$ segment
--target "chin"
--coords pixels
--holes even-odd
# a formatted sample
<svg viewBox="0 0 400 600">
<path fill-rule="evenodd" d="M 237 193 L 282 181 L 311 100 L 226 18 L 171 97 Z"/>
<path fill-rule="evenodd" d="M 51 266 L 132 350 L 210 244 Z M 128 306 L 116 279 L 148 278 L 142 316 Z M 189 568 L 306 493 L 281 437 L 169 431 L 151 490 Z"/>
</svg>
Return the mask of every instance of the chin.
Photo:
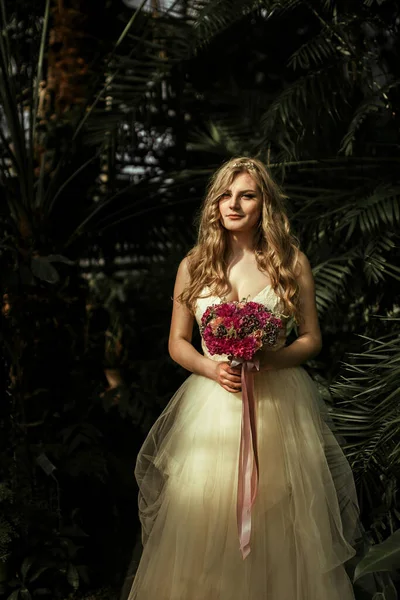
<svg viewBox="0 0 400 600">
<path fill-rule="evenodd" d="M 229 222 L 224 225 L 225 229 L 233 231 L 246 231 L 252 229 L 246 224 L 245 224 L 233 221 Z"/>
<path fill-rule="evenodd" d="M 237 226 L 236 227 L 229 224 L 228 226 L 225 226 L 225 229 L 228 231 L 238 232 L 241 231 L 245 231 L 245 228 Z"/>
</svg>

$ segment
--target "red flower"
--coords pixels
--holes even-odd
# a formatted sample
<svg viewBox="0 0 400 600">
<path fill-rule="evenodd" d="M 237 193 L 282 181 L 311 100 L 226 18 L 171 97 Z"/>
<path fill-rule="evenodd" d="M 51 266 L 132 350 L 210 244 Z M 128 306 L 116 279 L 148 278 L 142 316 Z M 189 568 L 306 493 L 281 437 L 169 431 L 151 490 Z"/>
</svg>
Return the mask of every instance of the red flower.
<svg viewBox="0 0 400 600">
<path fill-rule="evenodd" d="M 227 302 L 208 306 L 201 319 L 201 333 L 208 351 L 211 355 L 222 354 L 246 360 L 251 360 L 256 352 L 264 345 L 272 346 L 276 344 L 279 332 L 282 327 L 282 320 L 275 315 L 262 304 L 251 301 L 249 302 Z"/>
</svg>

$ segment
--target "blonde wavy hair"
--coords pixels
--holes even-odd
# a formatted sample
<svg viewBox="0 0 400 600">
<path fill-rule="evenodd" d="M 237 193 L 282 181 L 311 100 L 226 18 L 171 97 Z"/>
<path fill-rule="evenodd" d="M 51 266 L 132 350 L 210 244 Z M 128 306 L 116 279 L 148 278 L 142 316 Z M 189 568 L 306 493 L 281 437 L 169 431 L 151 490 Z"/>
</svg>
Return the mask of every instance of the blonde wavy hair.
<svg viewBox="0 0 400 600">
<path fill-rule="evenodd" d="M 196 301 L 206 285 L 210 290 L 210 294 L 222 297 L 230 291 L 230 287 L 227 276 L 228 232 L 222 225 L 219 204 L 221 196 L 239 173 L 248 172 L 256 183 L 262 195 L 262 206 L 261 217 L 255 233 L 255 256 L 260 270 L 268 274 L 274 291 L 282 301 L 285 315 L 292 317 L 298 323 L 300 319 L 300 310 L 298 298 L 298 285 L 294 274 L 299 254 L 299 240 L 292 234 L 285 208 L 285 201 L 287 197 L 273 180 L 266 167 L 260 160 L 246 157 L 237 157 L 227 161 L 214 173 L 209 182 L 206 195 L 202 205 L 199 219 L 197 244 L 187 253 L 190 283 L 178 299 L 194 313 Z"/>
</svg>

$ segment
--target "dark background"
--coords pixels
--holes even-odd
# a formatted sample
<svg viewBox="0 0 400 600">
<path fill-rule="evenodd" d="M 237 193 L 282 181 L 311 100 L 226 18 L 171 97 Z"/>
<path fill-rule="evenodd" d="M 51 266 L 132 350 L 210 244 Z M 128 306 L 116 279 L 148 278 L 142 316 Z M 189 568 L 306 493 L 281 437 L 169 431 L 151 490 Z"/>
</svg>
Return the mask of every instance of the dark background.
<svg viewBox="0 0 400 600">
<path fill-rule="evenodd" d="M 319 356 L 305 365 L 327 402 L 355 476 L 367 540 L 351 570 L 374 545 L 382 562 L 371 567 L 372 576 L 355 581 L 356 599 L 373 598 L 373 588 L 391 600 L 397 596 L 399 557 L 399 293 L 399 9 L 395 1 L 335 2 L 227 0 L 160 2 L 153 0 L 136 13 L 132 4 L 106 0 L 0 1 L 3 42 L 0 48 L 0 254 L 2 383 L 0 405 L 0 598 L 13 600 L 35 598 L 116 598 L 140 556 L 140 529 L 137 517 L 137 490 L 133 475 L 136 454 L 150 427 L 188 373 L 172 362 L 167 349 L 172 292 L 177 265 L 196 239 L 196 220 L 208 177 L 229 156 L 258 156 L 287 193 L 291 225 L 312 265 L 324 345 Z M 380 544 L 390 538 L 390 551 Z"/>
</svg>

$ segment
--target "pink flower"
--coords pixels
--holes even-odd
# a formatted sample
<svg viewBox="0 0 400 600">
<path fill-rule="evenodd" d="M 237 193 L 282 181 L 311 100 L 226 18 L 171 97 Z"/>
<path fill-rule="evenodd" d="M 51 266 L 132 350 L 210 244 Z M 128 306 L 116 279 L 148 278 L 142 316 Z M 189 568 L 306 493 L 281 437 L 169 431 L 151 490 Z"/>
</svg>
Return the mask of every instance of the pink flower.
<svg viewBox="0 0 400 600">
<path fill-rule="evenodd" d="M 223 323 L 224 320 L 223 317 L 216 317 L 210 321 L 210 326 L 213 332 L 215 332 L 218 326 Z"/>
<path fill-rule="evenodd" d="M 272 346 L 276 344 L 279 332 L 282 327 L 282 321 L 262 304 L 251 301 L 249 302 L 229 302 L 212 305 L 208 307 L 202 316 L 200 329 L 206 346 L 211 355 L 222 354 L 247 360 L 251 360 L 256 352 L 264 345 Z"/>
</svg>

